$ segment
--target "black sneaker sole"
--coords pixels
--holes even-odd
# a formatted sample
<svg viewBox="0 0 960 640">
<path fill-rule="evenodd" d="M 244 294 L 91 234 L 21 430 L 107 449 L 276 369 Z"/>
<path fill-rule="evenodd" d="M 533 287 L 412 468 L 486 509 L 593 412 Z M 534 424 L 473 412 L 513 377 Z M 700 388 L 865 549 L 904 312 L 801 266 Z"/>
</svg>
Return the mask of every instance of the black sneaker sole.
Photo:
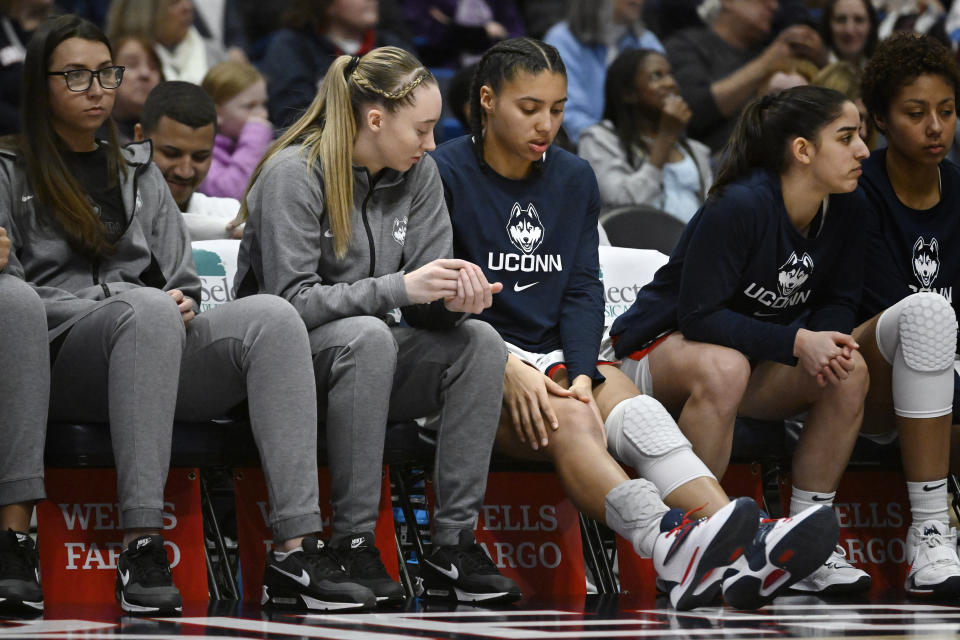
<svg viewBox="0 0 960 640">
<path fill-rule="evenodd" d="M 776 569 L 758 576 L 743 572 L 723 589 L 723 597 L 726 603 L 737 609 L 750 610 L 760 608 L 820 567 L 834 550 L 839 533 L 839 525 L 832 509 L 822 508 L 814 511 L 802 521 L 803 526 L 796 526 L 781 538 L 769 552 L 765 562 Z M 764 583 L 778 571 L 789 577 L 769 593 L 763 594 Z"/>
<path fill-rule="evenodd" d="M 277 608 L 302 610 L 335 611 L 353 611 L 374 608 L 376 604 L 376 599 L 372 597 L 369 601 L 361 602 L 350 602 L 319 599 L 288 589 L 263 585 L 261 601 L 261 606 L 269 606 Z"/>
<path fill-rule="evenodd" d="M 178 615 L 182 613 L 182 603 L 178 604 L 145 605 L 128 602 L 123 594 L 122 590 L 118 589 L 115 592 L 116 599 L 122 610 L 130 614 L 137 615 L 155 614 L 172 615 Z"/>
<path fill-rule="evenodd" d="M 863 594 L 871 588 L 872 584 L 872 579 L 868 576 L 862 576 L 853 582 L 842 584 L 832 584 L 819 591 L 810 591 L 796 588 L 796 584 L 791 587 L 790 591 L 795 594 L 822 596 L 850 596 Z M 953 595 L 960 595 L 960 593 L 956 593 Z"/>
<path fill-rule="evenodd" d="M 42 615 L 44 608 L 44 603 L 42 599 L 39 601 L 31 601 L 15 598 L 8 597 L 6 598 L 0 598 L 0 614 L 8 614 L 15 615 L 19 617 L 28 616 L 37 616 Z"/>
<path fill-rule="evenodd" d="M 478 602 L 497 603 L 508 603 L 516 601 L 522 597 L 522 593 L 517 591 L 485 592 L 478 593 L 466 591 L 456 586 L 442 585 L 430 585 L 425 582 L 420 588 L 419 596 L 426 599 L 434 599 L 448 601 L 474 603 Z"/>
<path fill-rule="evenodd" d="M 935 600 L 944 599 L 948 599 L 952 600 L 960 596 L 960 577 L 954 576 L 939 584 L 923 590 L 906 588 L 905 591 L 907 596 L 912 598 L 931 599 Z"/>
</svg>

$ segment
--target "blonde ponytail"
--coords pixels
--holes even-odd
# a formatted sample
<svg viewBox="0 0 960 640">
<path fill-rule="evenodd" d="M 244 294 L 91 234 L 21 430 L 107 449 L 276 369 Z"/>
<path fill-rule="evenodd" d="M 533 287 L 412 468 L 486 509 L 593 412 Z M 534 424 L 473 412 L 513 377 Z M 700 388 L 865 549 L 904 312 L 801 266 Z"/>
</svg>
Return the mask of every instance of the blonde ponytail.
<svg viewBox="0 0 960 640">
<path fill-rule="evenodd" d="M 379 105 L 391 112 L 413 104 L 413 91 L 424 82 L 436 83 L 435 76 L 408 52 L 395 47 L 382 47 L 371 51 L 358 60 L 346 55 L 336 58 L 328 70 L 313 101 L 304 114 L 271 147 L 255 169 L 241 205 L 241 220 L 248 218 L 247 195 L 269 161 L 289 145 L 300 144 L 306 153 L 308 171 L 312 171 L 319 159 L 323 172 L 325 210 L 329 218 L 337 259 L 345 258 L 351 235 L 351 212 L 353 200 L 352 152 L 358 129 L 358 118 L 364 105 Z"/>
</svg>

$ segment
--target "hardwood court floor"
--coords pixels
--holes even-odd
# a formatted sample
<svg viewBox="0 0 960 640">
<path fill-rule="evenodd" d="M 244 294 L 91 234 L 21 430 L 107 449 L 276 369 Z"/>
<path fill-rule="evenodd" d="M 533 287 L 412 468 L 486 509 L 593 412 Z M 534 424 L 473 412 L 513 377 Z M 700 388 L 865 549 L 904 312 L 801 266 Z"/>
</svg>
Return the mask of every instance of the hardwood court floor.
<svg viewBox="0 0 960 640">
<path fill-rule="evenodd" d="M 406 638 L 476 639 L 657 638 L 709 640 L 715 638 L 960 638 L 960 607 L 946 603 L 914 602 L 891 597 L 833 603 L 807 596 L 784 596 L 766 608 L 749 613 L 718 606 L 683 613 L 672 610 L 664 598 L 618 596 L 588 596 L 566 601 L 525 600 L 499 610 L 411 601 L 405 609 L 351 614 L 303 614 L 261 611 L 258 606 L 218 603 L 209 606 L 186 604 L 181 618 L 139 618 L 122 615 L 116 606 L 50 606 L 42 618 L 31 620 L 0 619 L 0 639 L 33 638 L 84 640 L 155 640 L 161 638 L 249 638 L 272 639 L 319 638 L 384 640 Z"/>
</svg>

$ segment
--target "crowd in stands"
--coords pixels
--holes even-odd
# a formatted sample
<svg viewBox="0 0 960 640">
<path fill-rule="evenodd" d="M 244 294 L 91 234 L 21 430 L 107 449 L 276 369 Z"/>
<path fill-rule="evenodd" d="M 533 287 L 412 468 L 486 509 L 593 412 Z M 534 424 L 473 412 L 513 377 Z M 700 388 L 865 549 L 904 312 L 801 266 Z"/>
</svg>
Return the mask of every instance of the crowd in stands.
<svg viewBox="0 0 960 640">
<path fill-rule="evenodd" d="M 43 610 L 29 515 L 44 494 L 42 456 L 46 419 L 109 422 L 116 461 L 124 549 L 118 560 L 117 599 L 126 612 L 175 612 L 182 607 L 163 549 L 161 512 L 173 421 L 215 419 L 245 401 L 268 484 L 274 548 L 267 555 L 263 602 L 318 610 L 371 608 L 404 600 L 374 547 L 384 433 L 388 421 L 435 416 L 433 551 L 423 562 L 424 595 L 467 601 L 511 601 L 522 595 L 473 539 L 492 452 L 552 463 L 572 503 L 650 556 L 673 606 L 685 610 L 723 599 L 735 608 L 758 608 L 787 590 L 851 594 L 868 590 L 872 578 L 834 550 L 839 528 L 831 506 L 857 436 L 900 444 L 911 509 L 907 594 L 960 598 L 960 567 L 946 489 L 953 412 L 960 406 L 955 302 L 960 169 L 950 161 L 959 91 L 960 1 L 918 0 L 282 0 L 268 5 L 248 0 L 0 0 L 0 271 L 0 360 L 18 363 L 19 375 L 0 378 L 0 511 L 0 604 Z M 668 262 L 605 334 L 599 263 L 602 212 L 628 204 L 661 210 L 687 226 Z M 789 518 L 763 519 L 750 499 L 729 499 L 719 484 L 729 463 L 736 416 L 782 420 L 804 412 L 806 421 L 794 458 Z M 201 313 L 191 241 L 239 240 L 235 300 Z M 334 514 L 329 542 L 322 542 L 316 482 L 317 422 L 325 424 Z"/>
</svg>

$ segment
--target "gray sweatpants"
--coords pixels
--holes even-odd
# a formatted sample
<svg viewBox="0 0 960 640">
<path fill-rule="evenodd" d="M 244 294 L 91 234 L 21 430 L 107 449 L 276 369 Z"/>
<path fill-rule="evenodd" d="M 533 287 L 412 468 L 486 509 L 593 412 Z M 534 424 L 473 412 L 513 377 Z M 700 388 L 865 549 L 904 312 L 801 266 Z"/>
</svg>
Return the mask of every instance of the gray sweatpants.
<svg viewBox="0 0 960 640">
<path fill-rule="evenodd" d="M 124 529 L 162 527 L 163 490 L 169 465 L 173 420 L 200 421 L 218 417 L 247 397 L 252 428 L 264 470 L 271 507 L 270 524 L 275 540 L 279 541 L 321 530 L 316 470 L 317 417 L 307 335 L 298 314 L 288 302 L 272 295 L 253 296 L 211 309 L 195 317 L 186 328 L 171 297 L 161 290 L 143 287 L 107 299 L 70 329 L 59 348 L 52 370 L 50 417 L 56 420 L 109 421 L 118 479 L 120 526 Z"/>
<path fill-rule="evenodd" d="M 43 457 L 49 396 L 50 370 L 45 311 L 41 300 L 28 284 L 16 277 L 0 274 L 0 505 L 37 501 L 45 498 Z"/>
<path fill-rule="evenodd" d="M 443 545 L 456 544 L 460 530 L 474 530 L 485 492 L 489 463 L 501 408 L 506 351 L 501 337 L 485 322 L 470 319 L 453 329 L 435 331 L 387 326 L 380 318 L 360 316 L 331 322 L 309 331 L 320 409 L 325 416 L 334 514 L 332 540 L 334 544 L 355 533 L 373 531 L 377 520 L 385 431 L 387 420 L 407 420 L 440 412 L 434 475 L 436 507 L 433 523 L 433 541 Z"/>
</svg>

